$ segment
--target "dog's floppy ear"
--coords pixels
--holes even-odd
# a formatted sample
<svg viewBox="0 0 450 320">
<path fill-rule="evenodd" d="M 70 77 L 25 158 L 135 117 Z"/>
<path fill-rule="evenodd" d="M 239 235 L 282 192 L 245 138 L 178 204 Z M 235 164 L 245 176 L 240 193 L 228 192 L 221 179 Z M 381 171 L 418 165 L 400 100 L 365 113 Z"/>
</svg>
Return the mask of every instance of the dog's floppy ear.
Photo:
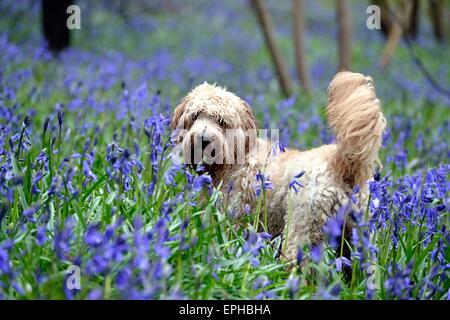
<svg viewBox="0 0 450 320">
<path fill-rule="evenodd" d="M 186 107 L 186 102 L 184 99 L 176 108 L 174 111 L 172 118 L 171 124 L 170 126 L 172 130 L 179 128 L 180 126 L 179 122 L 182 115 L 185 111 Z"/>
<path fill-rule="evenodd" d="M 242 100 L 242 104 L 243 104 L 245 110 L 245 114 L 244 121 L 245 130 L 255 130 L 257 129 L 257 125 L 256 120 L 254 116 L 253 112 L 251 108 L 246 102 Z"/>
<path fill-rule="evenodd" d="M 247 153 L 251 149 L 252 149 L 256 141 L 257 137 L 257 125 L 256 120 L 254 116 L 252 108 L 244 101 L 242 99 L 242 104 L 244 108 L 244 128 L 246 132 L 245 137 L 245 150 Z"/>
</svg>

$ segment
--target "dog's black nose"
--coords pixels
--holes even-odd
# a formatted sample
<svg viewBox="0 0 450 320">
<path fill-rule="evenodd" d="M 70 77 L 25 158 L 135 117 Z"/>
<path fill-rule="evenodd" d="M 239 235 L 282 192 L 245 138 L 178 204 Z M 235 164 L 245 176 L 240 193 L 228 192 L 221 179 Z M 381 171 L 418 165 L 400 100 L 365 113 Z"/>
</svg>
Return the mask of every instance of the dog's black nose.
<svg viewBox="0 0 450 320">
<path fill-rule="evenodd" d="M 214 137 L 210 135 L 207 131 L 204 131 L 202 134 L 202 151 L 204 152 L 207 146 L 211 144 L 213 142 L 214 138 Z M 211 154 L 206 154 L 208 155 L 203 154 L 203 156 L 211 157 L 215 157 L 215 149 L 211 150 Z"/>
<path fill-rule="evenodd" d="M 212 142 L 212 138 L 210 134 L 206 131 L 205 130 L 202 134 L 202 138 L 201 136 L 202 142 L 202 150 L 203 150 Z"/>
<path fill-rule="evenodd" d="M 205 150 L 206 148 L 210 143 L 210 141 L 207 141 L 203 140 L 202 143 L 202 150 Z"/>
</svg>

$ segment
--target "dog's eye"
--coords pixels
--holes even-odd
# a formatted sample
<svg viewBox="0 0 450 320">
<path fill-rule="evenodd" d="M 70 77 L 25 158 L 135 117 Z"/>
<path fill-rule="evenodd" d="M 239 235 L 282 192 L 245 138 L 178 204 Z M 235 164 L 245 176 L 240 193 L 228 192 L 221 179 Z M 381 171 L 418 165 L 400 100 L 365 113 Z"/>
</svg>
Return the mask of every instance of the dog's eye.
<svg viewBox="0 0 450 320">
<path fill-rule="evenodd" d="M 223 120 L 224 119 L 220 119 L 219 118 L 218 123 L 220 126 L 220 127 L 224 127 L 224 123 L 225 124 Z"/>
</svg>

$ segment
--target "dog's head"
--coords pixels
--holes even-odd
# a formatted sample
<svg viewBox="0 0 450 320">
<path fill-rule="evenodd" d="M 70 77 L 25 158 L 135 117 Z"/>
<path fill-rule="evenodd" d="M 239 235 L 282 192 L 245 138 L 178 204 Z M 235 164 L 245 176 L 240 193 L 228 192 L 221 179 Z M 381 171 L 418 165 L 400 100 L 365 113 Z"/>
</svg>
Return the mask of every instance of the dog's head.
<svg viewBox="0 0 450 320">
<path fill-rule="evenodd" d="M 243 163 L 246 154 L 255 142 L 257 133 L 255 119 L 252 111 L 247 103 L 232 93 L 223 88 L 205 82 L 192 90 L 175 109 L 172 119 L 171 127 L 174 131 L 176 143 L 182 153 L 182 158 L 186 164 L 197 164 L 202 163 L 207 166 Z"/>
</svg>

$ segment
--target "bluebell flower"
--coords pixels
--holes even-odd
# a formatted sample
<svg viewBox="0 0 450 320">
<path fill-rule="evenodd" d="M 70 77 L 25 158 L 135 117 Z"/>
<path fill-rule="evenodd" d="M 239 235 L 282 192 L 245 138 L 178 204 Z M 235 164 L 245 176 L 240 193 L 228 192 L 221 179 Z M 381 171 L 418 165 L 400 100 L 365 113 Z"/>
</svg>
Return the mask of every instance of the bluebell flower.
<svg viewBox="0 0 450 320">
<path fill-rule="evenodd" d="M 83 174 L 84 174 L 86 179 L 84 183 L 83 182 L 83 186 L 87 186 L 86 185 L 89 180 L 93 182 L 97 181 L 97 176 L 91 171 L 90 166 L 90 165 L 87 160 L 83 160 L 82 163 L 83 170 Z"/>
<path fill-rule="evenodd" d="M 273 186 L 271 182 L 270 181 L 269 177 L 265 177 L 263 173 L 259 172 L 256 175 L 256 184 L 255 186 L 256 196 L 259 197 L 261 193 L 261 191 L 264 191 L 273 189 Z"/>
<path fill-rule="evenodd" d="M 71 196 L 73 197 L 77 197 L 79 193 L 79 190 L 73 186 L 73 179 L 76 173 L 74 169 L 71 167 L 69 167 L 66 171 L 64 175 L 64 180 L 65 186 L 68 190 Z"/>
<path fill-rule="evenodd" d="M 335 261 L 335 268 L 337 272 L 341 272 L 343 270 L 343 266 L 351 267 L 352 265 L 351 261 L 347 258 L 343 256 L 342 257 L 336 258 Z"/>
<path fill-rule="evenodd" d="M 276 141 L 272 146 L 272 152 L 275 156 L 279 154 L 279 152 L 284 153 L 286 150 L 286 145 L 280 141 Z"/>
<path fill-rule="evenodd" d="M 61 129 L 63 124 L 63 114 L 62 110 L 58 110 L 57 115 L 59 128 Z"/>
<path fill-rule="evenodd" d="M 321 244 L 313 246 L 310 249 L 310 255 L 313 262 L 318 263 L 321 261 L 323 252 L 323 248 Z"/>
<path fill-rule="evenodd" d="M 132 277 L 132 272 L 128 266 L 126 266 L 126 267 L 118 272 L 116 278 L 116 284 L 118 288 L 118 289 L 123 290 L 128 287 L 132 285 L 131 281 Z"/>
<path fill-rule="evenodd" d="M 232 181 L 231 180 L 228 184 L 227 188 L 227 192 L 228 194 L 232 192 L 230 191 L 232 191 L 234 186 L 234 182 Z"/>
<path fill-rule="evenodd" d="M 166 172 L 164 176 L 165 181 L 166 185 L 173 186 L 177 185 L 176 184 L 174 179 L 177 173 L 180 169 L 181 168 L 177 165 L 172 165 Z"/>
<path fill-rule="evenodd" d="M 350 198 L 352 203 L 357 204 L 358 204 L 358 200 L 356 196 L 359 192 L 360 191 L 360 187 L 359 185 L 355 185 L 357 186 L 353 187 L 351 194 L 351 197 Z"/>
<path fill-rule="evenodd" d="M 260 263 L 258 257 L 262 250 L 265 246 L 265 242 L 271 240 L 271 235 L 265 232 L 259 233 L 259 234 L 253 231 L 246 231 L 244 235 L 246 240 L 242 247 L 244 253 L 250 253 L 250 261 L 253 267 L 257 267 Z"/>
<path fill-rule="evenodd" d="M 204 187 L 208 187 L 211 186 L 212 182 L 212 177 L 207 174 L 202 174 L 202 175 L 194 177 L 193 184 L 193 190 L 196 192 L 200 192 Z"/>
<path fill-rule="evenodd" d="M 98 226 L 94 225 L 90 225 L 87 229 L 85 236 L 85 241 L 88 246 L 97 247 L 102 244 L 103 240 L 103 236 L 98 230 Z"/>
<path fill-rule="evenodd" d="M 394 273 L 392 272 L 393 266 L 390 264 L 389 269 L 391 275 L 384 283 L 385 287 L 390 298 L 405 299 L 409 299 L 411 294 L 413 287 L 410 276 L 412 269 L 412 264 L 410 263 L 403 269 L 400 265 L 396 265 L 396 272 Z"/>
<path fill-rule="evenodd" d="M 49 125 L 50 119 L 49 117 L 46 117 L 43 124 L 43 132 L 42 136 L 44 137 L 47 131 Z"/>
<path fill-rule="evenodd" d="M 290 299 L 294 299 L 294 298 L 297 293 L 299 289 L 300 284 L 300 280 L 299 277 L 292 274 L 291 273 L 286 282 L 286 288 L 288 292 L 288 295 Z"/>
<path fill-rule="evenodd" d="M 55 230 L 53 241 L 53 247 L 59 259 L 63 260 L 68 258 L 70 253 L 70 242 L 72 241 L 73 233 L 73 229 L 75 225 L 74 217 L 69 216 L 65 221 L 62 230 Z"/>
<path fill-rule="evenodd" d="M 109 259 L 102 254 L 100 253 L 96 253 L 86 261 L 85 273 L 88 275 L 105 275 L 108 271 L 110 265 L 109 264 Z"/>
<path fill-rule="evenodd" d="M 35 175 L 32 180 L 32 193 L 35 195 L 41 192 L 38 187 L 37 184 L 40 182 L 44 175 L 42 171 L 38 171 Z"/>
<path fill-rule="evenodd" d="M 47 155 L 46 150 L 42 150 L 36 158 L 35 160 L 37 165 L 47 165 L 45 168 L 47 171 L 48 169 L 48 158 Z"/>
<path fill-rule="evenodd" d="M 62 180 L 60 176 L 53 176 L 51 182 L 50 187 L 48 192 L 49 196 L 57 195 L 55 196 L 61 196 L 62 186 Z"/>
<path fill-rule="evenodd" d="M 300 183 L 298 179 L 304 175 L 305 171 L 301 171 L 300 173 L 295 176 L 294 176 L 293 180 L 289 183 L 289 188 L 292 188 L 298 195 L 299 190 L 304 187 L 304 185 Z"/>
<path fill-rule="evenodd" d="M 297 264 L 300 266 L 302 262 L 303 258 L 303 252 L 301 248 L 299 247 L 297 251 L 296 258 Z"/>
<path fill-rule="evenodd" d="M 323 227 L 323 230 L 328 237 L 328 241 L 333 248 L 337 248 L 340 243 L 339 243 L 342 233 L 345 221 L 346 214 L 348 211 L 348 207 L 344 206 L 344 207 L 340 208 L 337 214 L 333 217 L 328 218 L 328 219 Z"/>
<path fill-rule="evenodd" d="M 47 239 L 46 234 L 47 229 L 46 226 L 39 226 L 36 231 L 36 244 L 39 246 L 43 246 L 45 243 Z"/>
<path fill-rule="evenodd" d="M 92 289 L 88 294 L 87 299 L 90 300 L 98 300 L 102 299 L 103 295 L 103 293 L 102 289 L 98 288 L 94 288 L 96 289 Z"/>
<path fill-rule="evenodd" d="M 266 275 L 261 275 L 256 278 L 254 283 L 253 286 L 253 290 L 258 291 L 260 291 L 255 298 L 256 300 L 260 300 L 265 298 L 269 298 L 273 297 L 273 293 L 269 290 L 267 290 L 267 287 L 271 285 L 273 281 L 270 281 Z"/>
<path fill-rule="evenodd" d="M 38 211 L 40 207 L 39 203 L 37 203 L 31 207 L 28 208 L 23 211 L 23 216 L 25 216 L 29 221 L 34 223 L 36 222 L 35 215 L 37 211 Z"/>
<path fill-rule="evenodd" d="M 10 250 L 13 246 L 14 245 L 13 241 L 10 240 L 6 240 L 1 243 L 0 244 L 0 271 L 4 274 L 8 275 L 12 275 L 13 268 L 12 262 L 10 259 Z"/>
</svg>

